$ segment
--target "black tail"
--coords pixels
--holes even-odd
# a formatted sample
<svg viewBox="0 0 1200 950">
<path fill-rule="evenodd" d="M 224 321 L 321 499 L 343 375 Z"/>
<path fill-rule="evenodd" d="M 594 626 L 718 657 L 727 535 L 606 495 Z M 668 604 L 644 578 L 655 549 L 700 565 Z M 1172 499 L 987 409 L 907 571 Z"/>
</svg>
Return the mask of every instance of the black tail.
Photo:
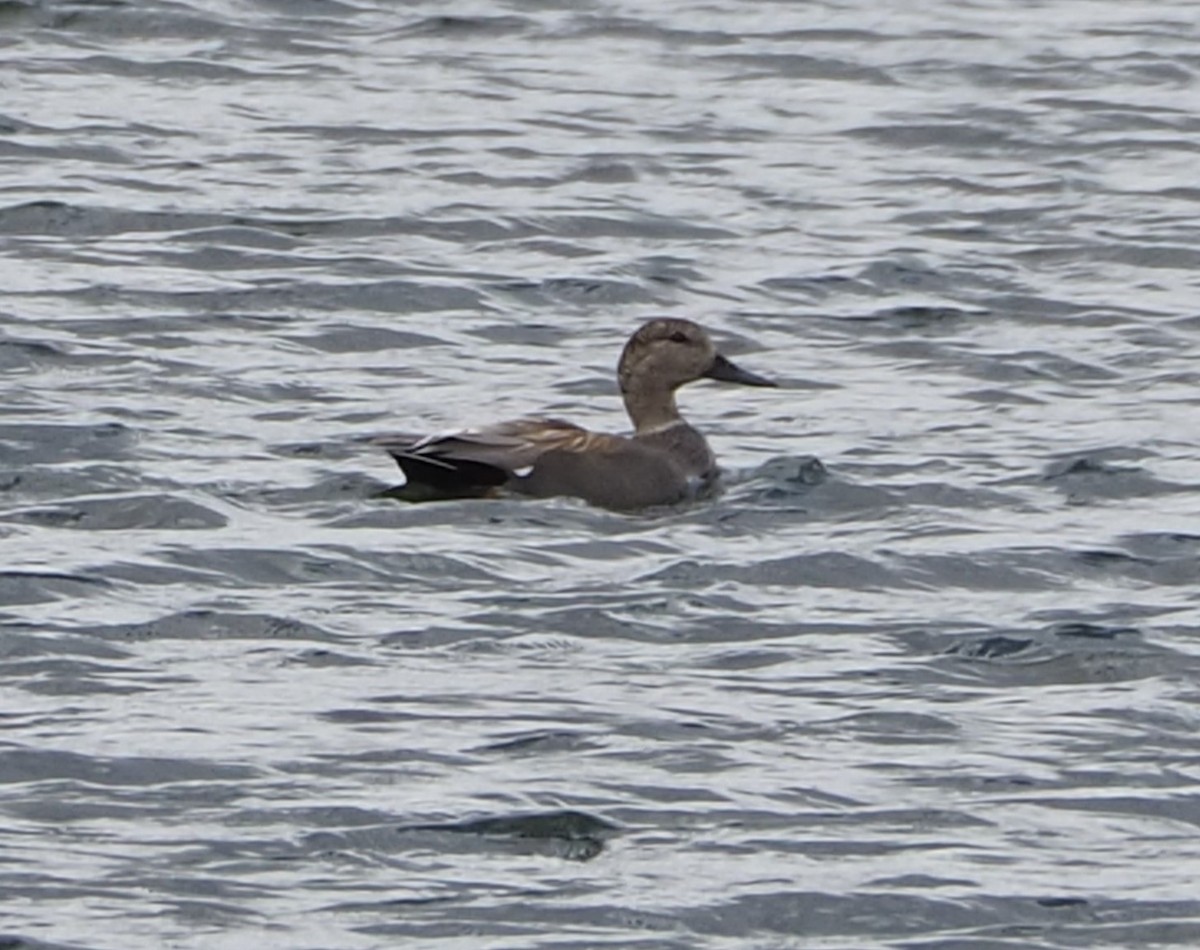
<svg viewBox="0 0 1200 950">
<path fill-rule="evenodd" d="M 410 454 L 399 448 L 387 448 L 388 453 L 396 462 L 407 478 L 404 485 L 386 492 L 386 496 L 412 502 L 485 497 L 507 481 L 508 473 L 496 467 L 477 462 L 456 459 L 449 460 L 428 455 Z"/>
</svg>

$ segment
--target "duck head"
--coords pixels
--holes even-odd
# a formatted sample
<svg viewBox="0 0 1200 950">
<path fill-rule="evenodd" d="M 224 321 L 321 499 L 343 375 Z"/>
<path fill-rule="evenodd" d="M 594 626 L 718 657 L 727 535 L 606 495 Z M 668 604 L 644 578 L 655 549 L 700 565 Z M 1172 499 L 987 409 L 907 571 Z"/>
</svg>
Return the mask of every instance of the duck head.
<svg viewBox="0 0 1200 950">
<path fill-rule="evenodd" d="M 705 330 L 692 321 L 675 318 L 659 318 L 647 322 L 634 333 L 623 350 L 618 367 L 618 376 L 622 393 L 628 394 L 640 390 L 673 391 L 680 386 L 704 378 L 751 386 L 774 387 L 773 381 L 741 368 L 720 353 Z"/>
</svg>

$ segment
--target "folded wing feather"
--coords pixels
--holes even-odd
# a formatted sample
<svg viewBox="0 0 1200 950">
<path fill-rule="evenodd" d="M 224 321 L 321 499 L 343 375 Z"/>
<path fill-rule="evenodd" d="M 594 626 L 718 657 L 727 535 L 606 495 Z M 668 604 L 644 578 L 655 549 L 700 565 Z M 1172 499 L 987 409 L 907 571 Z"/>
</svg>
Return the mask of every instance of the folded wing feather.
<svg viewBox="0 0 1200 950">
<path fill-rule="evenodd" d="M 582 452 L 612 438 L 560 420 L 550 419 L 520 419 L 483 428 L 445 432 L 417 439 L 399 436 L 384 437 L 374 441 L 398 460 L 411 459 L 449 469 L 462 462 L 485 465 L 513 474 L 525 474 L 545 453 L 553 451 Z"/>
</svg>

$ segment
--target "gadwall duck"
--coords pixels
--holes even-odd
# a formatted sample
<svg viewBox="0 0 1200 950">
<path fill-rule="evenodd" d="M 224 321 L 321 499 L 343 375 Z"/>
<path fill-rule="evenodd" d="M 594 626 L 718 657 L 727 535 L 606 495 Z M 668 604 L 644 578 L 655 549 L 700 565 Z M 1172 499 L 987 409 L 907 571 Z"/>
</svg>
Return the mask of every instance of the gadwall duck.
<svg viewBox="0 0 1200 950">
<path fill-rule="evenodd" d="M 531 418 L 420 438 L 390 436 L 374 440 L 394 458 L 406 476 L 406 485 L 389 494 L 412 501 L 490 496 L 507 491 L 537 497 L 572 496 L 601 507 L 627 510 L 675 503 L 702 493 L 717 478 L 717 463 L 704 437 L 681 417 L 674 398 L 677 387 L 704 378 L 752 386 L 776 386 L 772 381 L 742 369 L 720 354 L 706 332 L 690 320 L 665 318 L 648 321 L 635 332 L 624 347 L 617 371 L 625 407 L 635 429 L 631 437 L 595 432 L 557 419 Z"/>
</svg>

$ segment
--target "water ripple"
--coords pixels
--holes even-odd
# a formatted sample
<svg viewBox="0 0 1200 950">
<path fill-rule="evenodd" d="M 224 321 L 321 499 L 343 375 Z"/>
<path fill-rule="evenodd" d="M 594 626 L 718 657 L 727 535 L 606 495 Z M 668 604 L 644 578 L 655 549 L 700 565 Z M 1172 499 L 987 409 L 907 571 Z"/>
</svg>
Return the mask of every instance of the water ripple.
<svg viewBox="0 0 1200 950">
<path fill-rule="evenodd" d="M 370 948 L 400 936 L 438 943 L 714 948 L 732 943 L 1021 947 L 1196 946 L 1200 916 L 1193 885 L 1197 671 L 1197 388 L 1195 115 L 1185 104 L 1200 62 L 1191 6 L 1093 2 L 1085 19 L 1065 0 L 1013 10 L 998 3 L 864 11 L 857 5 L 709 5 L 657 11 L 545 5 L 472 11 L 359 2 L 77 4 L 6 4 L 0 46 L 18 63 L 0 117 L 1 229 L 0 408 L 0 656 L 6 946 L 237 947 L 252 941 Z M 709 436 L 726 472 L 720 494 L 676 509 L 620 515 L 561 499 L 404 506 L 387 495 L 401 476 L 370 439 L 544 412 L 610 431 L 626 426 L 612 370 L 631 327 L 661 312 L 695 317 L 779 390 L 688 387 L 679 405 Z"/>
</svg>

